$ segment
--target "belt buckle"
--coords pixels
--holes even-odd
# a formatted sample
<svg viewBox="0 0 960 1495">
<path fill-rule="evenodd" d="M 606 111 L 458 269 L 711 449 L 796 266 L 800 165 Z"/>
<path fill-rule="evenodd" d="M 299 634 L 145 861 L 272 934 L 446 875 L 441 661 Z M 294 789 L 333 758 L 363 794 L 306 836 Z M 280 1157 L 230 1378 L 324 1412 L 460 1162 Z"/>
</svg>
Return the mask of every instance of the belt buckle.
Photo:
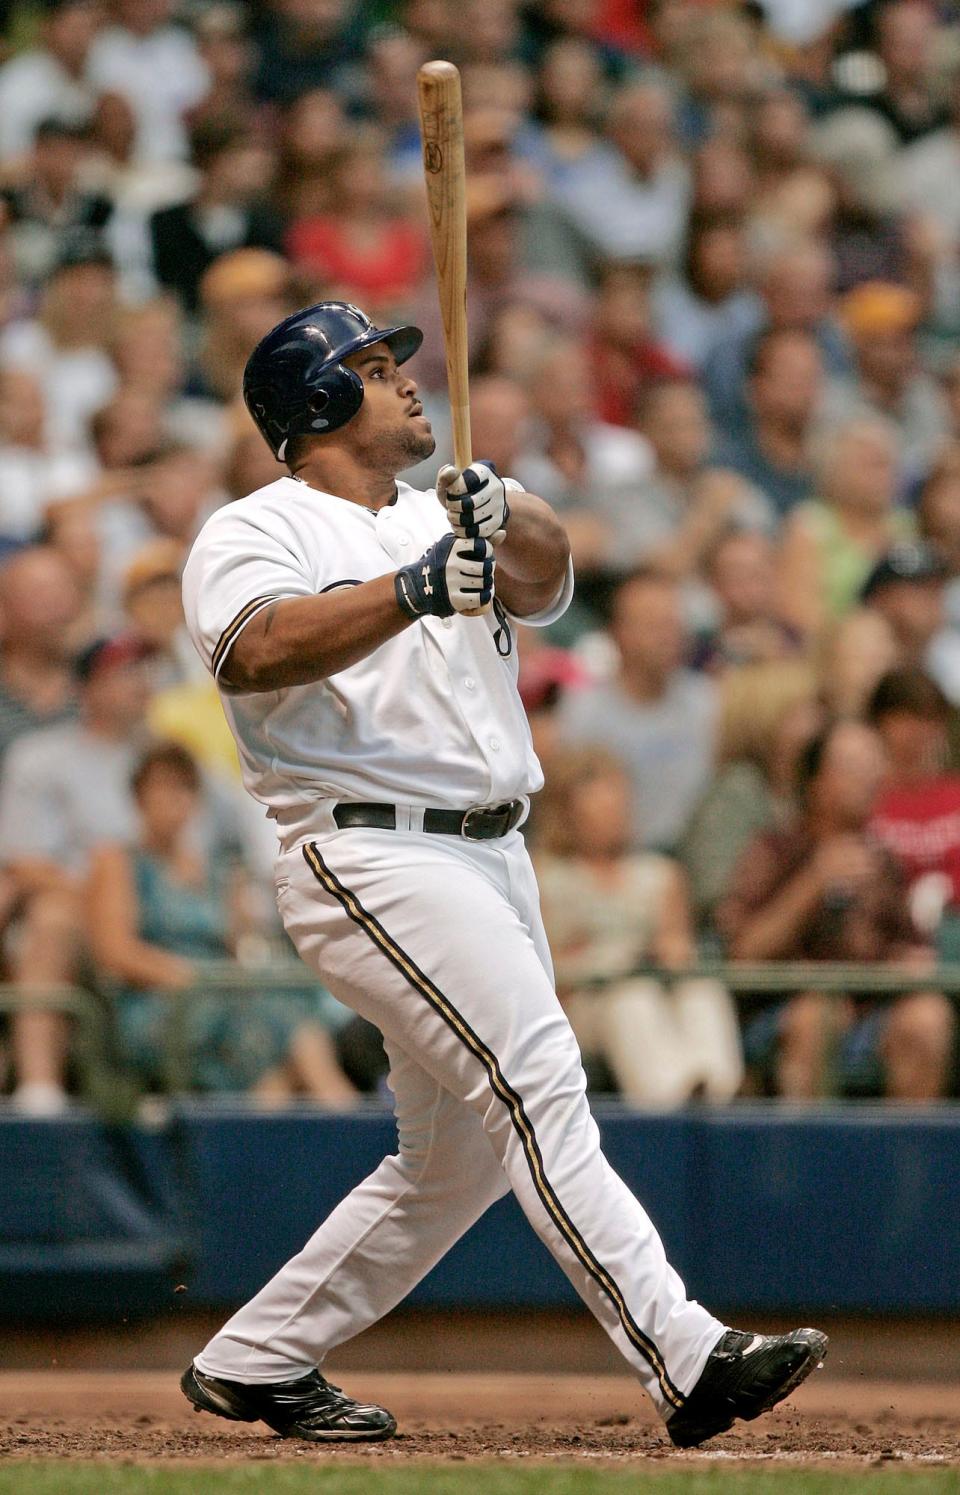
<svg viewBox="0 0 960 1495">
<path fill-rule="evenodd" d="M 474 807 L 467 811 L 463 817 L 460 834 L 462 838 L 470 840 L 481 840 L 486 838 L 481 834 L 473 834 L 471 828 L 475 821 L 475 817 L 485 816 L 490 812 L 489 807 Z"/>
</svg>

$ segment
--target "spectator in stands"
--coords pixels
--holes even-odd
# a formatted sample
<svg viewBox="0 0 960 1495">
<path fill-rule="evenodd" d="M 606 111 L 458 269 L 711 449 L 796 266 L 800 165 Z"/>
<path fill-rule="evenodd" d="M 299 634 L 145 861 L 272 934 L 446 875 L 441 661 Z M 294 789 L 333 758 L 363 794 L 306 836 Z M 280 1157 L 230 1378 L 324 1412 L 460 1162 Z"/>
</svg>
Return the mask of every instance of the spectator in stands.
<svg viewBox="0 0 960 1495">
<path fill-rule="evenodd" d="M 227 500 L 245 497 L 281 476 L 282 472 L 268 447 L 251 423 L 245 428 L 241 423 L 245 417 L 238 414 L 237 427 L 227 454 L 223 481 Z"/>
<path fill-rule="evenodd" d="M 945 568 L 945 584 L 943 598 L 944 627 L 931 641 L 924 664 L 953 703 L 960 703 L 960 649 L 957 644 L 960 633 L 960 446 L 950 444 L 934 467 L 921 493 L 919 514 L 921 533 L 941 558 Z"/>
<path fill-rule="evenodd" d="M 0 333 L 0 367 L 23 370 L 35 374 L 42 383 L 46 407 L 52 414 L 48 431 L 51 447 L 83 451 L 88 441 L 88 424 L 94 413 L 113 395 L 118 378 L 107 348 L 115 304 L 115 279 L 111 260 L 102 241 L 85 236 L 69 242 L 44 288 L 38 317 L 11 322 Z"/>
<path fill-rule="evenodd" d="M 736 216 L 720 217 L 713 214 L 690 220 L 680 275 L 660 277 L 652 291 L 653 320 L 658 335 L 673 356 L 699 369 L 706 365 L 718 344 L 738 339 L 755 328 L 757 312 L 756 297 L 747 285 L 746 245 L 742 224 Z"/>
<path fill-rule="evenodd" d="M 218 127 L 239 122 L 250 122 L 255 118 L 257 107 L 251 85 L 255 54 L 248 28 L 246 8 L 235 0 L 217 0 L 195 17 L 197 50 L 207 75 L 207 86 L 200 100 L 187 112 L 186 121 L 192 131 L 200 125 Z"/>
<path fill-rule="evenodd" d="M 513 380 L 497 375 L 482 375 L 471 382 L 471 418 L 473 442 L 476 450 L 484 452 L 501 474 L 513 473 L 519 462 L 530 417 L 529 405 L 524 389 Z"/>
<path fill-rule="evenodd" d="M 880 678 L 900 663 L 898 645 L 891 626 L 879 612 L 867 607 L 858 607 L 825 629 L 814 655 L 818 663 L 822 698 L 829 715 L 838 719 L 860 719 Z"/>
<path fill-rule="evenodd" d="M 386 178 L 383 165 L 384 141 L 378 132 L 369 127 L 353 133 L 348 143 L 343 145 L 330 171 L 333 196 L 331 210 L 321 215 L 293 220 L 286 240 L 293 263 L 339 294 L 341 290 L 376 314 L 381 307 L 386 318 L 391 307 L 411 295 L 420 284 L 426 268 L 428 250 L 423 225 L 400 210 Z"/>
<path fill-rule="evenodd" d="M 41 383 L 35 374 L 15 369 L 0 370 L 0 546 L 36 539 L 43 527 L 47 505 L 84 487 L 92 474 L 92 464 L 86 455 L 74 452 L 49 452 L 47 435 L 47 415 Z"/>
<path fill-rule="evenodd" d="M 84 152 L 85 128 L 81 125 L 53 118 L 40 121 L 35 132 L 33 146 L 22 180 L 0 190 L 0 207 L 10 228 L 10 239 L 18 272 L 31 289 L 41 285 L 79 230 L 104 230 L 114 210 L 109 198 L 88 190 L 80 182 L 80 170 Z"/>
<path fill-rule="evenodd" d="M 732 14 L 692 8 L 683 22 L 676 66 L 687 88 L 681 111 L 684 138 L 691 143 L 699 142 L 725 129 L 734 130 L 745 122 L 745 108 L 759 81 L 750 27 L 743 18 Z"/>
<path fill-rule="evenodd" d="M 0 787 L 0 862 L 14 877 L 24 909 L 24 929 L 15 949 L 14 978 L 26 986 L 43 987 L 71 980 L 83 947 L 81 887 L 94 849 L 104 841 L 130 841 L 136 822 L 129 777 L 146 738 L 145 714 L 150 694 L 145 644 L 132 634 L 94 640 L 76 659 L 75 670 L 80 701 L 80 718 L 20 736 L 9 752 Z M 34 1011 L 21 1014 L 13 1031 L 20 1086 L 40 1085 L 40 1091 L 27 1090 L 39 1105 L 55 1106 L 62 1090 L 65 1026 L 57 1014 Z M 234 788 L 210 776 L 200 819 L 194 828 L 198 848 L 227 862 L 246 857 L 252 866 L 256 853 L 248 826 L 239 818 Z"/>
<path fill-rule="evenodd" d="M 607 259 L 661 264 L 671 262 L 680 252 L 690 197 L 690 174 L 677 145 L 673 103 L 668 88 L 653 79 L 626 84 L 613 98 L 606 127 L 611 145 L 602 157 L 591 153 L 578 167 L 571 168 L 554 187 L 555 197 L 598 256 Z"/>
<path fill-rule="evenodd" d="M 239 768 L 236 749 L 213 681 L 200 663 L 186 633 L 181 596 L 181 576 L 186 547 L 167 537 L 150 541 L 134 555 L 123 576 L 123 603 L 126 621 L 150 649 L 147 665 L 151 692 L 146 714 L 146 723 L 154 739 L 177 742 L 191 752 L 206 771 L 236 779 Z"/>
<path fill-rule="evenodd" d="M 918 213 L 935 224 L 941 236 L 944 257 L 952 259 L 960 242 L 960 203 L 955 188 L 960 170 L 960 66 L 954 58 L 949 81 L 949 117 L 940 128 L 923 136 L 901 153 L 902 190 L 907 203 Z"/>
<path fill-rule="evenodd" d="M 620 499 L 635 491 L 637 480 L 651 468 L 651 454 L 647 442 L 635 432 L 594 419 L 592 415 L 592 389 L 588 350 L 580 343 L 556 337 L 545 347 L 530 376 L 528 390 L 532 417 L 526 447 L 518 459 L 516 474 L 529 490 L 539 493 L 566 515 L 576 510 L 576 527 L 571 533 L 576 552 L 584 565 L 603 559 L 608 522 Z"/>
<path fill-rule="evenodd" d="M 951 933 L 956 943 L 956 910 L 960 909 L 960 776 L 948 770 L 950 705 L 935 681 L 914 666 L 889 672 L 879 682 L 867 707 L 867 718 L 883 738 L 888 767 L 884 788 L 874 810 L 871 826 L 874 835 L 900 860 L 908 875 L 911 912 L 916 923 L 931 939 L 938 938 L 944 915 L 951 912 Z"/>
<path fill-rule="evenodd" d="M 180 590 L 180 576 L 185 556 L 185 548 L 172 538 L 159 538 L 151 541 L 138 552 L 126 569 L 123 579 L 123 604 L 131 629 L 147 645 L 150 680 L 154 692 L 198 677 L 196 655 L 185 632 Z"/>
<path fill-rule="evenodd" d="M 313 89 L 293 100 L 284 113 L 279 145 L 280 149 L 273 199 L 286 220 L 294 221 L 328 214 L 333 206 L 332 173 L 333 164 L 342 148 L 346 125 L 341 100 L 330 89 Z"/>
<path fill-rule="evenodd" d="M 653 571 L 639 571 L 621 582 L 613 596 L 610 632 L 620 657 L 615 678 L 569 694 L 560 704 L 559 727 L 565 743 L 605 745 L 622 759 L 630 776 L 634 801 L 632 845 L 670 851 L 680 842 L 692 812 L 708 784 L 713 765 L 717 706 L 716 686 L 710 680 L 683 667 L 685 640 L 679 587 L 671 578 Z"/>
<path fill-rule="evenodd" d="M 105 234 L 119 277 L 123 297 L 134 303 L 151 296 L 156 289 L 148 227 L 150 217 L 157 211 L 190 198 L 196 186 L 196 174 L 187 160 L 143 160 L 137 153 L 137 118 L 129 99 L 117 91 L 99 94 L 90 124 L 81 177 L 86 188 L 106 199 L 112 211 Z"/>
<path fill-rule="evenodd" d="M 809 745 L 801 759 L 800 782 L 803 810 L 788 826 L 762 834 L 747 848 L 734 874 L 731 890 L 718 911 L 718 922 L 733 958 L 753 962 L 772 960 L 883 962 L 917 974 L 933 966 L 932 952 L 911 920 L 906 901 L 906 877 L 900 865 L 868 831 L 887 769 L 882 744 L 873 729 L 853 722 L 826 727 Z M 878 1090 L 895 1100 L 935 1100 L 945 1094 L 954 1028 L 952 1005 L 939 992 L 920 990 L 887 1002 L 866 998 L 845 1009 L 814 993 L 799 994 L 761 1015 L 747 1034 L 747 1056 L 775 1062 L 778 1094 L 794 1099 L 808 1099 L 823 1093 L 830 1026 L 845 1035 L 839 1055 L 840 1081 L 856 1094 Z"/>
<path fill-rule="evenodd" d="M 281 252 L 283 232 L 280 216 L 264 201 L 274 166 L 272 154 L 240 126 L 232 125 L 219 130 L 209 126 L 198 130 L 193 137 L 192 158 L 199 175 L 199 186 L 191 200 L 158 210 L 150 220 L 153 268 L 157 283 L 174 291 L 190 314 L 198 310 L 200 284 L 205 272 L 221 254 L 244 247 L 256 247 Z"/>
<path fill-rule="evenodd" d="M 544 49 L 537 74 L 537 94 L 534 104 L 535 126 L 528 130 L 524 143 L 524 153 L 542 176 L 547 191 L 551 193 L 571 177 L 587 174 L 592 166 L 606 166 L 609 150 L 599 136 L 606 85 L 597 48 L 583 39 L 569 36 L 560 37 Z"/>
<path fill-rule="evenodd" d="M 803 748 L 823 724 L 823 711 L 817 700 L 817 675 L 808 661 L 758 662 L 732 671 L 721 682 L 716 771 L 689 824 L 680 849 L 680 859 L 687 875 L 697 926 L 708 939 L 715 938 L 714 921 L 718 905 L 727 893 L 736 864 L 753 838 L 768 829 L 786 824 L 797 810 L 797 764 Z"/>
<path fill-rule="evenodd" d="M 586 1059 L 603 1059 L 613 1076 L 620 1094 L 631 1105 L 660 1109 L 673 1109 L 697 1094 L 714 1101 L 728 1101 L 740 1088 L 742 1065 L 736 1019 L 729 996 L 715 980 L 679 979 L 668 987 L 669 974 L 695 962 L 695 951 L 686 890 L 681 870 L 666 857 L 649 852 L 629 852 L 630 782 L 619 760 L 604 749 L 586 748 L 556 753 L 539 813 L 538 877 L 544 921 L 555 962 L 559 994 Z M 652 964 L 662 975 L 640 976 L 639 967 Z"/>
<path fill-rule="evenodd" d="M 221 255 L 206 271 L 200 283 L 200 296 L 204 313 L 203 330 L 193 382 L 206 399 L 222 402 L 240 402 L 244 365 L 254 346 L 267 331 L 297 306 L 292 297 L 289 267 L 280 255 L 267 250 L 244 249 Z"/>
<path fill-rule="evenodd" d="M 875 111 L 892 126 L 901 144 L 907 145 L 928 135 L 942 126 L 945 116 L 934 86 L 935 51 L 937 40 L 937 17 L 933 7 L 908 0 L 885 0 L 876 10 L 876 47 L 882 65 L 879 76 L 882 80 L 874 92 L 856 95 L 856 104 Z"/>
<path fill-rule="evenodd" d="M 12 57 L 0 70 L 0 158 L 5 162 L 27 154 L 40 121 L 53 117 L 82 125 L 93 107 L 95 92 L 88 75 L 90 49 L 102 21 L 102 12 L 97 0 L 50 0 L 45 4 L 37 46 Z"/>
<path fill-rule="evenodd" d="M 844 336 L 833 315 L 830 292 L 835 268 L 825 245 L 811 240 L 771 253 L 759 283 L 761 301 L 755 326 L 747 331 L 735 334 L 718 343 L 703 368 L 703 378 L 715 422 L 727 433 L 737 437 L 748 420 L 746 395 L 756 338 L 764 331 L 800 331 L 816 338 L 826 372 L 839 375 L 849 371 L 850 356 Z"/>
<path fill-rule="evenodd" d="M 865 583 L 862 596 L 865 608 L 881 616 L 891 630 L 900 663 L 926 669 L 949 695 L 956 691 L 960 678 L 960 631 L 948 624 L 945 612 L 946 561 L 935 549 L 922 543 L 897 546 L 880 559 Z"/>
<path fill-rule="evenodd" d="M 747 413 L 744 423 L 718 442 L 716 461 L 742 475 L 762 492 L 779 517 L 783 517 L 810 494 L 812 485 L 811 436 L 823 395 L 823 362 L 815 337 L 800 331 L 768 331 L 753 344 L 745 393 Z"/>
<path fill-rule="evenodd" d="M 467 312 L 471 346 L 479 351 L 484 341 L 493 335 L 493 325 L 502 311 L 522 307 L 522 319 L 528 327 L 531 321 L 554 330 L 574 334 L 583 324 L 586 307 L 584 296 L 578 287 L 561 276 L 527 268 L 523 258 L 524 207 L 514 186 L 500 178 L 488 177 L 471 180 L 467 197 L 469 248 Z M 412 319 L 425 333 L 417 364 L 418 381 L 428 393 L 446 390 L 446 370 L 440 313 L 434 278 L 430 273 L 413 306 Z M 516 369 L 499 364 L 491 371 L 516 373 Z"/>
<path fill-rule="evenodd" d="M 687 366 L 657 341 L 652 332 L 649 298 L 644 272 L 634 267 L 612 265 L 602 272 L 592 324 L 592 359 L 595 409 L 602 420 L 610 424 L 631 425 L 642 393 L 652 384 L 660 380 L 686 376 Z"/>
<path fill-rule="evenodd" d="M 117 23 L 99 32 L 91 49 L 88 74 L 100 92 L 116 92 L 127 98 L 136 115 L 138 123 L 137 155 L 146 161 L 183 159 L 188 153 L 184 116 L 203 99 L 210 80 L 193 36 L 173 19 L 174 0 L 117 0 L 114 9 Z"/>
<path fill-rule="evenodd" d="M 811 170 L 811 144 L 808 112 L 801 96 L 792 88 L 768 86 L 753 103 L 748 121 L 749 141 L 756 177 L 752 217 L 765 222 L 766 226 L 789 215 L 794 201 L 805 196 L 812 206 L 806 211 L 818 211 L 822 183 Z"/>
<path fill-rule="evenodd" d="M 727 472 L 719 471 L 708 464 L 712 433 L 702 392 L 691 379 L 672 379 L 655 383 L 640 397 L 637 424 L 656 462 L 648 476 L 638 472 L 637 479 L 620 497 L 615 508 L 607 513 L 607 564 L 620 572 L 642 563 L 651 564 L 683 580 L 696 578 L 711 547 L 728 526 L 762 530 L 770 527 L 772 515 L 761 494 Z"/>
<path fill-rule="evenodd" d="M 731 527 L 720 535 L 707 554 L 704 564 L 704 575 L 718 611 L 717 624 L 698 652 L 697 665 L 715 674 L 722 674 L 729 670 L 796 657 L 800 649 L 801 639 L 777 614 L 777 577 L 774 548 L 769 536 L 761 531 Z"/>
<path fill-rule="evenodd" d="M 735 140 L 725 136 L 719 136 L 707 140 L 692 154 L 693 192 L 690 210 L 691 221 L 716 221 L 727 219 L 743 222 L 746 218 L 754 187 L 752 163 L 745 150 Z"/>
<path fill-rule="evenodd" d="M 11 963 L 13 979 L 29 988 L 55 987 L 73 978 L 82 944 L 81 882 L 90 852 L 99 840 L 123 835 L 129 830 L 130 812 L 126 782 L 147 698 L 146 678 L 142 664 L 143 646 L 131 638 L 99 641 L 79 659 L 81 718 L 21 735 L 8 753 L 0 793 L 0 861 L 14 883 L 24 913 Z M 13 1053 L 18 1083 L 15 1099 L 27 1110 L 55 1112 L 66 1104 L 63 1083 L 68 1025 L 60 1012 L 28 1008 L 16 1014 L 12 1024 Z"/>
<path fill-rule="evenodd" d="M 904 484 L 925 478 L 949 432 L 949 418 L 945 399 L 935 380 L 918 366 L 917 329 L 921 308 L 917 294 L 901 286 L 870 282 L 858 286 L 843 299 L 840 315 L 854 351 L 855 363 L 852 380 L 832 392 L 831 405 L 837 418 L 863 411 L 881 416 L 895 425 L 899 438 L 899 466 Z"/>
<path fill-rule="evenodd" d="M 144 301 L 122 307 L 114 322 L 111 352 L 125 395 L 142 397 L 159 409 L 162 434 L 165 439 L 219 452 L 226 446 L 229 433 L 223 410 L 218 401 L 205 397 L 197 388 L 188 369 L 181 313 L 175 296 L 162 294 Z"/>
<path fill-rule="evenodd" d="M 835 288 L 843 296 L 862 283 L 876 282 L 896 284 L 912 288 L 925 304 L 931 295 L 931 243 L 922 219 L 903 216 L 905 185 L 898 165 L 895 133 L 876 113 L 858 108 L 839 111 L 822 124 L 817 132 L 816 153 L 827 169 L 835 198 L 830 227 L 830 241 L 837 269 Z"/>
<path fill-rule="evenodd" d="M 5 560 L 0 570 L 0 762 L 17 739 L 41 728 L 71 721 L 76 714 L 75 685 L 69 657 L 69 635 L 80 605 L 74 581 L 62 560 L 46 546 L 23 549 Z"/>
<path fill-rule="evenodd" d="M 363 105 L 373 122 L 386 133 L 389 143 L 386 163 L 389 176 L 395 185 L 409 189 L 416 195 L 422 186 L 422 151 L 415 93 L 409 85 L 420 65 L 431 56 L 448 56 L 450 51 L 426 52 L 420 41 L 403 31 L 388 27 L 375 29 L 368 37 L 366 70 L 367 84 L 364 94 Z M 450 11 L 450 22 L 459 32 L 463 19 Z"/>
<path fill-rule="evenodd" d="M 313 89 L 337 83 L 344 68 L 357 57 L 357 49 L 350 35 L 348 0 L 269 0 L 260 12 L 260 24 L 256 36 L 259 58 L 255 81 L 256 94 L 267 103 L 283 104 Z"/>
<path fill-rule="evenodd" d="M 781 611 L 785 621 L 806 639 L 816 639 L 831 621 L 853 608 L 875 563 L 897 542 L 908 539 L 914 530 L 911 516 L 894 506 L 897 484 L 897 436 L 887 422 L 867 416 L 837 426 L 822 439 L 819 451 L 817 497 L 797 506 L 785 526 L 780 565 Z"/>
<path fill-rule="evenodd" d="M 189 839 L 201 802 L 202 782 L 196 763 L 184 747 L 160 742 L 139 758 L 131 779 L 138 824 L 130 844 L 102 844 L 93 853 L 88 888 L 90 950 L 100 974 L 119 984 L 114 1004 L 122 1057 L 147 1089 L 163 1088 L 168 1075 L 171 993 L 194 989 L 183 1011 L 185 1048 L 189 1056 L 188 1088 L 206 1091 L 249 1091 L 259 1098 L 277 1103 L 298 1092 L 329 1106 L 351 1105 L 356 1093 L 339 1068 L 331 1039 L 319 1021 L 326 995 L 245 994 L 241 997 L 202 993 L 203 963 L 229 959 L 240 931 L 235 922 L 242 901 L 215 861 L 199 855 Z"/>
</svg>

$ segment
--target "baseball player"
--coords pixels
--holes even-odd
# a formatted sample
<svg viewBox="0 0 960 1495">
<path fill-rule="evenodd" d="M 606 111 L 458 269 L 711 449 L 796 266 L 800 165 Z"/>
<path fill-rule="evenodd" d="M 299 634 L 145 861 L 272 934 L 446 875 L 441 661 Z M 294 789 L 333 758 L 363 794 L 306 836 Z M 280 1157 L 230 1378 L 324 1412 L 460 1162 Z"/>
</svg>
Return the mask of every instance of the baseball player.
<svg viewBox="0 0 960 1495">
<path fill-rule="evenodd" d="M 398 1150 L 346 1197 L 294 1258 L 208 1342 L 183 1377 L 182 1388 L 196 1408 L 317 1442 L 387 1439 L 397 1426 L 388 1410 L 352 1401 L 319 1371 L 329 1351 L 390 1312 L 490 1205 L 512 1188 L 531 1224 L 650 1393 L 675 1444 L 689 1447 L 780 1402 L 823 1359 L 827 1337 L 810 1328 L 773 1338 L 730 1330 L 686 1294 L 645 1211 L 606 1161 L 587 1101 L 579 1051 L 556 995 L 533 874 L 520 830 L 530 796 L 543 782 L 516 687 L 515 621 L 544 626 L 564 613 L 574 587 L 565 532 L 547 505 L 481 462 L 441 471 L 436 492 L 415 491 L 395 475 L 433 452 L 434 441 L 406 365 L 423 337 L 415 326 L 376 327 L 353 305 L 329 300 L 288 318 L 264 338 L 249 358 L 243 387 L 248 409 L 286 474 L 210 516 L 183 574 L 186 617 L 195 646 L 218 682 L 249 789 L 276 822 L 280 846 L 276 867 L 278 908 L 300 954 L 339 998 L 383 1031 L 400 1136 Z"/>
</svg>

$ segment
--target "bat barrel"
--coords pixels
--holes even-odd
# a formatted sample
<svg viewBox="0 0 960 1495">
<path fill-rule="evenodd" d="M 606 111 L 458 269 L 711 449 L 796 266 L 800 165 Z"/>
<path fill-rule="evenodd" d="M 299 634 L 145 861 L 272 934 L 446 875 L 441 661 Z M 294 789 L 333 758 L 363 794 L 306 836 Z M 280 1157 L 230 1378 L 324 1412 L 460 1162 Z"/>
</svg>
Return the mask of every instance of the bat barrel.
<svg viewBox="0 0 960 1495">
<path fill-rule="evenodd" d="M 438 60 L 425 63 L 418 72 L 419 110 L 431 241 L 436 269 L 443 326 L 455 461 L 459 468 L 468 465 L 472 456 L 469 413 L 468 346 L 466 307 L 467 251 L 464 149 L 460 71 L 450 62 Z"/>
</svg>

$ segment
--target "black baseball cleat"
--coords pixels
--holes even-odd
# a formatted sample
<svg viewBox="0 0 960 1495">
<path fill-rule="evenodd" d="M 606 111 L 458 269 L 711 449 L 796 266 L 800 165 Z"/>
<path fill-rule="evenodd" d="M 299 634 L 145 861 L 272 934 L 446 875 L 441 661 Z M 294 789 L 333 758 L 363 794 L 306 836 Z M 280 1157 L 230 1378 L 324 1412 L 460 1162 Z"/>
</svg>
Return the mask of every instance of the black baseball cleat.
<svg viewBox="0 0 960 1495">
<path fill-rule="evenodd" d="M 277 1383 L 249 1384 L 218 1378 L 202 1373 L 192 1363 L 181 1379 L 181 1389 L 196 1410 L 208 1412 L 232 1420 L 247 1422 L 263 1421 L 283 1437 L 300 1438 L 313 1442 L 374 1441 L 389 1439 L 396 1433 L 396 1420 L 385 1408 L 353 1401 L 324 1379 L 316 1369 L 298 1380 Z"/>
<path fill-rule="evenodd" d="M 683 1405 L 665 1424 L 673 1444 L 682 1448 L 693 1447 L 730 1428 L 736 1419 L 754 1420 L 790 1395 L 825 1358 L 829 1338 L 824 1333 L 808 1327 L 780 1336 L 762 1336 L 734 1330 L 727 1330 L 707 1359 L 704 1371 Z"/>
</svg>

